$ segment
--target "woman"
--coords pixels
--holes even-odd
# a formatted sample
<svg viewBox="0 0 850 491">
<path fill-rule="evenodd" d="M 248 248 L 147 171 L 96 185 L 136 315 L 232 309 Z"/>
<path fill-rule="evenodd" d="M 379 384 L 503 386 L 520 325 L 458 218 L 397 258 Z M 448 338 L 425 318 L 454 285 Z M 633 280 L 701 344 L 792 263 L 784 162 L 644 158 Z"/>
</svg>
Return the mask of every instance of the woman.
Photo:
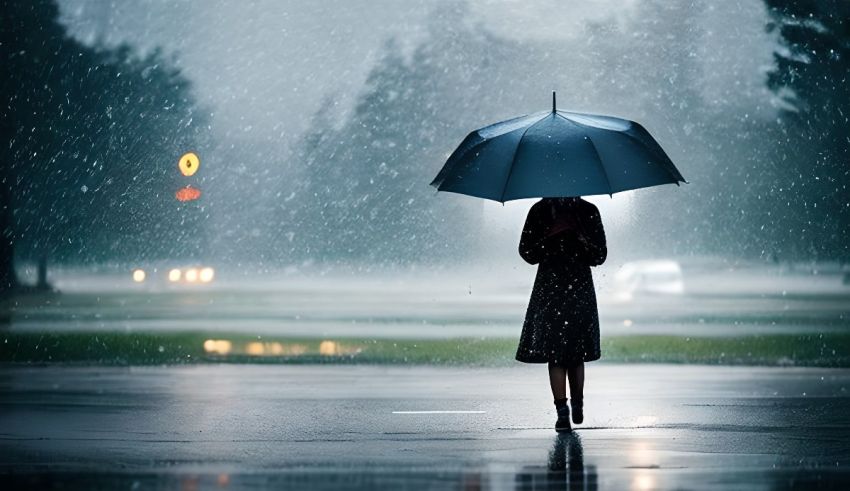
<svg viewBox="0 0 850 491">
<path fill-rule="evenodd" d="M 555 431 L 570 431 L 570 408 L 567 404 L 566 384 L 569 379 L 573 423 L 580 424 L 583 420 L 584 363 L 600 359 L 599 323 L 596 299 L 590 266 L 602 265 L 607 255 L 606 240 L 599 212 L 596 206 L 579 198 L 544 198 L 531 207 L 523 230 L 518 251 L 526 262 L 539 265 L 516 356 L 517 361 L 529 363 L 548 363 L 550 384 L 558 416 Z"/>
</svg>

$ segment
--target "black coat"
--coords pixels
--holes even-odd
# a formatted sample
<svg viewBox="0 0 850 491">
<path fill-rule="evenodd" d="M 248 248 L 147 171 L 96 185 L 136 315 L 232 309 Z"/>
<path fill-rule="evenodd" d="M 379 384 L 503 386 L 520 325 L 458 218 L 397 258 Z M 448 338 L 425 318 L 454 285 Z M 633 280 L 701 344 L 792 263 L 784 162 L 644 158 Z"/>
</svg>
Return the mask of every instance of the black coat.
<svg viewBox="0 0 850 491">
<path fill-rule="evenodd" d="M 528 215 L 521 237 L 519 252 L 523 259 L 530 264 L 539 264 L 516 356 L 517 361 L 532 363 L 553 363 L 566 365 L 600 359 L 599 322 L 597 304 L 590 266 L 602 265 L 607 255 L 606 239 L 599 212 L 595 205 L 583 200 L 561 200 L 543 199 L 533 205 Z M 574 223 L 571 229 L 550 235 L 552 231 L 564 228 L 563 222 Z"/>
</svg>

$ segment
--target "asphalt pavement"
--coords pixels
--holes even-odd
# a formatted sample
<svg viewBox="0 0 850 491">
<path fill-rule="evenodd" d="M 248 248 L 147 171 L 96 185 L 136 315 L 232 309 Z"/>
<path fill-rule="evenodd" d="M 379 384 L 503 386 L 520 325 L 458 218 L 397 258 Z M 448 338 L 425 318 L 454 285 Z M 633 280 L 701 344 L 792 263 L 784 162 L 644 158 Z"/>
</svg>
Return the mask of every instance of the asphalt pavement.
<svg viewBox="0 0 850 491">
<path fill-rule="evenodd" d="M 543 365 L 506 368 L 424 367 L 320 365 L 218 365 L 143 367 L 7 366 L 0 368 L 0 484 L 5 489 L 20 487 L 51 489 L 498 489 L 850 489 L 850 414 L 847 410 L 850 370 L 786 368 L 590 364 L 587 371 L 586 420 L 571 433 L 558 435 L 553 431 L 554 414 Z"/>
</svg>

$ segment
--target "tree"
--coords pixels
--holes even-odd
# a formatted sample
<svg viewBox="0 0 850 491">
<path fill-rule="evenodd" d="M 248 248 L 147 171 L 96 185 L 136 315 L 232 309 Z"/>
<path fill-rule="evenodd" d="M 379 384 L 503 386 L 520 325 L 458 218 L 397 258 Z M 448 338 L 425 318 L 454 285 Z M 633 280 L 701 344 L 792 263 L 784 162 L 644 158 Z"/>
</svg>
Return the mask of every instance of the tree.
<svg viewBox="0 0 850 491">
<path fill-rule="evenodd" d="M 293 242 L 311 257 L 326 260 L 344 259 L 359 262 L 405 262 L 426 260 L 454 248 L 469 244 L 470 236 L 462 233 L 462 227 L 479 220 L 464 221 L 476 205 L 471 202 L 464 203 L 452 196 L 436 196 L 428 184 L 435 174 L 443 154 L 436 149 L 436 141 L 453 141 L 451 137 L 442 138 L 448 114 L 438 114 L 446 107 L 428 105 L 431 71 L 419 65 L 405 62 L 394 45 L 388 44 L 384 58 L 370 76 L 349 120 L 338 129 L 328 126 L 334 114 L 325 112 L 315 120 L 320 126 L 309 133 L 302 143 L 302 186 L 300 215 L 289 232 L 298 238 Z"/>
<path fill-rule="evenodd" d="M 593 37 L 600 39 L 596 47 L 597 55 L 606 62 L 601 64 L 597 87 L 617 104 L 611 111 L 644 124 L 663 145 L 689 183 L 681 186 L 665 186 L 637 191 L 634 200 L 634 229 L 655 253 L 687 254 L 724 251 L 730 242 L 725 232 L 730 229 L 730 204 L 735 201 L 725 199 L 732 179 L 724 165 L 730 161 L 722 158 L 723 150 L 717 143 L 729 138 L 728 132 L 733 129 L 728 118 L 706 104 L 701 93 L 702 67 L 699 62 L 699 42 L 703 29 L 698 21 L 705 6 L 655 0 L 646 0 L 626 17 L 622 25 L 612 22 L 588 27 L 600 32 Z"/>
<path fill-rule="evenodd" d="M 22 2 L 3 0 L 2 57 L 5 70 L 15 76 L 3 78 L 1 93 L 4 145 L 2 151 L 3 210 L 13 216 L 2 219 L 4 242 L 2 266 L 12 268 L 12 243 L 19 258 L 32 260 L 47 255 L 63 261 L 140 260 L 163 257 L 177 249 L 194 253 L 204 241 L 199 233 L 201 213 L 189 213 L 173 199 L 181 181 L 175 165 L 181 153 L 204 144 L 206 118 L 196 110 L 188 81 L 167 63 L 160 51 L 137 57 L 128 46 L 103 51 L 88 47 L 69 37 L 58 21 L 58 9 L 52 0 Z M 0 278 L 14 278 L 11 270 L 0 271 Z M 12 285 L 13 279 L 1 281 L 5 285 Z"/>
<path fill-rule="evenodd" d="M 638 190 L 635 194 L 632 228 L 645 244 L 652 244 L 651 254 L 722 254 L 737 258 L 763 256 L 770 248 L 772 237 L 763 225 L 764 195 L 758 188 L 772 172 L 772 163 L 765 156 L 766 142 L 774 132 L 770 123 L 753 117 L 747 100 L 729 89 L 723 98 L 709 100 L 704 97 L 705 81 L 701 59 L 712 46 L 703 41 L 706 31 L 700 20 L 704 5 L 646 0 L 620 23 L 612 21 L 589 25 L 587 38 L 597 40 L 588 55 L 603 61 L 593 84 L 616 105 L 608 109 L 604 100 L 598 101 L 599 109 L 626 116 L 645 124 L 663 145 L 690 184 Z"/>
<path fill-rule="evenodd" d="M 764 0 L 772 18 L 767 30 L 778 32 L 781 45 L 774 53 L 775 65 L 768 78 L 768 85 L 779 100 L 781 129 L 776 139 L 772 157 L 776 174 L 762 189 L 765 200 L 765 218 L 774 235 L 777 253 L 782 257 L 850 260 L 850 202 L 848 198 L 848 182 L 850 175 L 850 85 L 850 3 L 840 0 Z"/>
<path fill-rule="evenodd" d="M 513 115 L 514 108 L 527 106 L 525 98 L 542 82 L 530 83 L 537 73 L 527 69 L 525 59 L 538 60 L 527 46 L 495 37 L 479 26 L 468 25 L 465 5 L 460 4 L 436 12 L 429 21 L 428 37 L 407 58 L 392 40 L 384 46 L 384 56 L 370 74 L 349 118 L 336 127 L 333 103 L 326 103 L 313 121 L 312 127 L 300 144 L 294 160 L 299 164 L 288 178 L 301 206 L 285 205 L 286 222 L 282 225 L 280 242 L 289 246 L 291 254 L 323 260 L 345 260 L 400 263 L 421 262 L 438 258 L 460 260 L 472 256 L 478 248 L 482 205 L 478 200 L 446 193 L 437 196 L 429 184 L 449 154 L 470 130 Z M 522 60 L 513 65 L 502 64 L 502 60 Z M 548 97 L 548 90 L 540 91 L 542 101 Z"/>
</svg>

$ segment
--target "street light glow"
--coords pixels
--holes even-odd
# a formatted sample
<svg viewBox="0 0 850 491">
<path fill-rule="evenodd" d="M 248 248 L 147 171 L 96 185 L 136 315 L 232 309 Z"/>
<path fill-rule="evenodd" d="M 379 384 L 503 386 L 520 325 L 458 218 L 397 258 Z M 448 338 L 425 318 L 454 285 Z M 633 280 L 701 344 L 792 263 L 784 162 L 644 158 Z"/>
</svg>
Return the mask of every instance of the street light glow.
<svg viewBox="0 0 850 491">
<path fill-rule="evenodd" d="M 193 283 L 198 281 L 199 273 L 197 269 L 195 268 L 191 268 L 187 270 L 186 270 L 184 275 L 186 282 Z"/>
<path fill-rule="evenodd" d="M 328 340 L 325 340 L 320 343 L 319 348 L 320 355 L 324 355 L 328 356 L 338 354 L 340 350 L 339 348 L 339 344 L 336 342 Z"/>
<path fill-rule="evenodd" d="M 217 340 L 209 339 L 204 342 L 204 349 L 207 353 L 211 353 L 224 355 L 229 353 L 232 349 L 232 342 L 227 340 Z"/>
<path fill-rule="evenodd" d="M 183 202 L 191 201 L 196 200 L 201 196 L 201 191 L 198 189 L 191 186 L 187 186 L 177 191 L 175 195 L 177 200 Z"/>
<path fill-rule="evenodd" d="M 200 281 L 204 283 L 208 283 L 212 281 L 214 277 L 214 269 L 210 267 L 206 267 L 201 269 L 199 273 L 199 277 Z"/>
<path fill-rule="evenodd" d="M 262 356 L 265 352 L 265 348 L 262 342 L 249 342 L 246 346 L 245 350 L 246 354 L 254 356 Z"/>
</svg>

